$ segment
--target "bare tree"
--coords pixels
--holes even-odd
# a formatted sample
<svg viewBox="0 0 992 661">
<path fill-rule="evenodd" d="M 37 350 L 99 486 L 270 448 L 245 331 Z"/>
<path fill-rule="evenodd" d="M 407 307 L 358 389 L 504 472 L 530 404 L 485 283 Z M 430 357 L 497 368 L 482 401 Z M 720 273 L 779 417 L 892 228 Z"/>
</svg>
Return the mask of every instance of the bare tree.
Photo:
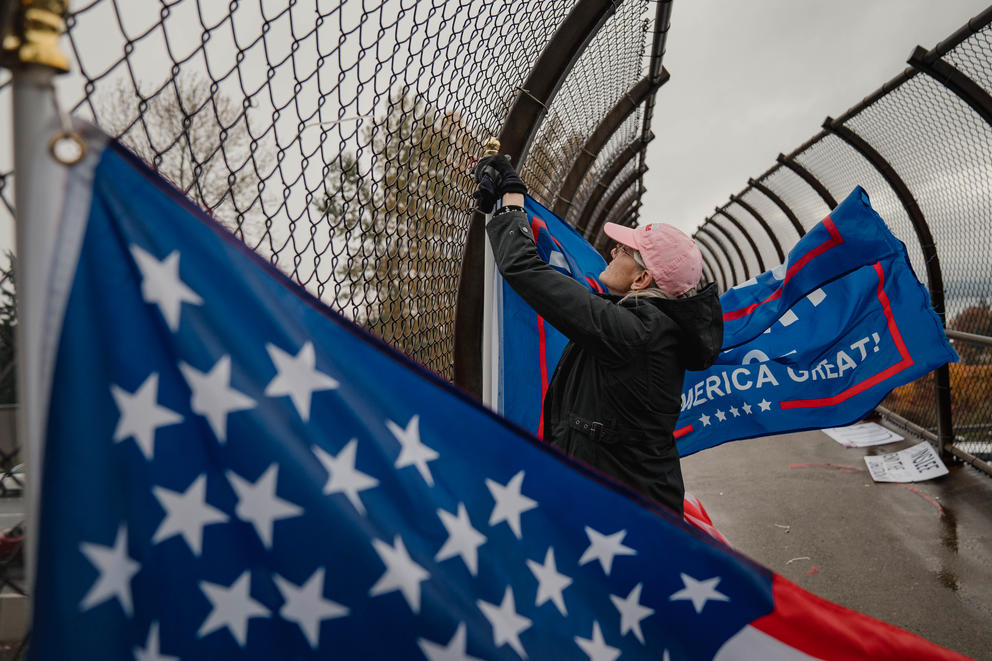
<svg viewBox="0 0 992 661">
<path fill-rule="evenodd" d="M 262 172 L 268 170 L 269 150 L 263 147 L 264 140 L 255 138 L 247 117 L 245 106 L 224 95 L 213 83 L 199 75 L 186 73 L 173 78 L 152 94 L 143 96 L 129 80 L 117 80 L 96 99 L 96 121 L 109 133 L 114 136 L 195 202 L 253 247 L 258 244 L 262 234 Z"/>
</svg>

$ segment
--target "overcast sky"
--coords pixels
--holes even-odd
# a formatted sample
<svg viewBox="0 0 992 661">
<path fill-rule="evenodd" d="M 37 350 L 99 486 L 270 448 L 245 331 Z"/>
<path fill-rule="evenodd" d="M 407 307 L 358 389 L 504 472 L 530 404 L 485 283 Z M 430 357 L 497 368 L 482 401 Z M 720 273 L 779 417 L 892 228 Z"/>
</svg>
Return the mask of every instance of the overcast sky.
<svg viewBox="0 0 992 661">
<path fill-rule="evenodd" d="M 664 63 L 672 78 L 658 93 L 653 125 L 656 138 L 649 148 L 642 222 L 665 221 L 691 232 L 730 195 L 744 188 L 748 178 L 761 174 L 772 165 L 777 154 L 789 152 L 816 133 L 826 115 L 837 116 L 906 67 L 905 60 L 916 44 L 932 47 L 985 8 L 988 0 L 750 0 L 674 0 Z M 8 214 L 0 213 L 0 248 L 12 244 L 12 225 Z M 0 107 L 0 125 L 9 126 L 9 111 Z M 110 43 L 110 61 L 119 57 L 119 49 Z M 0 166 L 9 167 L 4 161 L 7 150 L 0 150 Z M 143 3 L 127 6 L 136 15 Z M 96 61 L 99 49 L 92 49 L 91 58 Z"/>
<path fill-rule="evenodd" d="M 835 0 L 826 3 L 810 0 L 674 0 L 664 64 L 672 78 L 659 90 L 652 127 L 657 139 L 649 146 L 642 223 L 665 221 L 691 233 L 719 205 L 744 188 L 749 177 L 756 177 L 772 166 L 778 153 L 788 153 L 818 132 L 825 116 L 838 116 L 906 67 L 905 61 L 916 44 L 931 48 L 989 5 L 985 0 Z"/>
</svg>

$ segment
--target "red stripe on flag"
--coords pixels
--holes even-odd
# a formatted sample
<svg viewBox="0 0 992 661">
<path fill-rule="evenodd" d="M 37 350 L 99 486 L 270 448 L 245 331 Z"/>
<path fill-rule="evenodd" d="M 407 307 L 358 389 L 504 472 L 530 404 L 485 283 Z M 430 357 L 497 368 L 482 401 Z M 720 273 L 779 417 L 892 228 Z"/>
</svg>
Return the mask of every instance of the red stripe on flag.
<svg viewBox="0 0 992 661">
<path fill-rule="evenodd" d="M 822 221 L 831 238 L 809 251 L 795 263 L 788 268 L 784 279 L 779 288 L 764 300 L 741 309 L 723 313 L 723 321 L 732 321 L 751 314 L 754 310 L 768 302 L 775 300 L 781 297 L 783 287 L 807 264 L 814 258 L 835 247 L 844 243 L 843 239 L 829 215 Z"/>
<path fill-rule="evenodd" d="M 675 439 L 678 439 L 693 431 L 692 425 L 691 424 L 675 430 L 674 431 L 673 435 Z"/>
<path fill-rule="evenodd" d="M 810 408 L 836 405 L 870 388 L 913 365 L 913 361 L 902 337 L 891 310 L 890 302 L 884 290 L 884 271 L 878 261 L 873 266 L 879 279 L 877 295 L 887 320 L 887 326 L 901 357 L 900 361 L 879 373 L 872 376 L 831 397 L 817 399 L 784 401 L 779 404 L 782 409 Z"/>
<path fill-rule="evenodd" d="M 963 660 L 967 657 L 936 645 L 904 630 L 825 600 L 802 589 L 779 575 L 774 575 L 772 586 L 775 611 L 752 622 L 752 627 L 807 655 L 828 661 L 853 659 L 899 661 L 907 659 L 922 660 Z"/>
<path fill-rule="evenodd" d="M 541 385 L 541 403 L 540 416 L 538 424 L 537 437 L 543 439 L 543 418 L 544 402 L 548 386 L 548 379 L 546 357 L 546 342 L 544 322 L 543 318 L 537 314 L 538 341 L 538 345 Z"/>
</svg>

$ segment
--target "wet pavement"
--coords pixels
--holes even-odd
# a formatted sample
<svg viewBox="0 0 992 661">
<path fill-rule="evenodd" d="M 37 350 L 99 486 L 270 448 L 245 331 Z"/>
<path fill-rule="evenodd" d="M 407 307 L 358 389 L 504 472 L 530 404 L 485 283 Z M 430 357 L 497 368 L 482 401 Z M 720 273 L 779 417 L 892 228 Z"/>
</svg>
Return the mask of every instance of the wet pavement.
<svg viewBox="0 0 992 661">
<path fill-rule="evenodd" d="M 865 449 L 846 449 L 819 430 L 736 442 L 698 453 L 683 460 L 686 489 L 700 498 L 717 527 L 736 548 L 812 593 L 908 630 L 934 642 L 977 659 L 992 661 L 992 478 L 968 466 L 951 466 L 949 475 L 916 484 L 875 483 L 868 474 L 863 456 L 898 451 L 919 442 L 919 438 Z"/>
</svg>

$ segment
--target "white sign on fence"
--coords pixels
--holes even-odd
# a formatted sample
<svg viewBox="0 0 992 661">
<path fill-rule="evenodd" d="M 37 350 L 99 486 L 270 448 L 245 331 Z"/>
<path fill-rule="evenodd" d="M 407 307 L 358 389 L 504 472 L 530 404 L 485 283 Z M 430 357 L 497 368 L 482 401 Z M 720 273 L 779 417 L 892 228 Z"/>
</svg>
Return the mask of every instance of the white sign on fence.
<svg viewBox="0 0 992 661">
<path fill-rule="evenodd" d="M 839 443 L 849 448 L 865 447 L 890 443 L 904 439 L 902 436 L 876 423 L 870 422 L 841 427 L 829 428 L 821 430 Z"/>
<path fill-rule="evenodd" d="M 927 480 L 947 474 L 948 470 L 933 447 L 929 442 L 924 441 L 907 449 L 898 452 L 876 456 L 868 456 L 864 458 L 872 478 L 877 482 L 915 482 Z"/>
</svg>

